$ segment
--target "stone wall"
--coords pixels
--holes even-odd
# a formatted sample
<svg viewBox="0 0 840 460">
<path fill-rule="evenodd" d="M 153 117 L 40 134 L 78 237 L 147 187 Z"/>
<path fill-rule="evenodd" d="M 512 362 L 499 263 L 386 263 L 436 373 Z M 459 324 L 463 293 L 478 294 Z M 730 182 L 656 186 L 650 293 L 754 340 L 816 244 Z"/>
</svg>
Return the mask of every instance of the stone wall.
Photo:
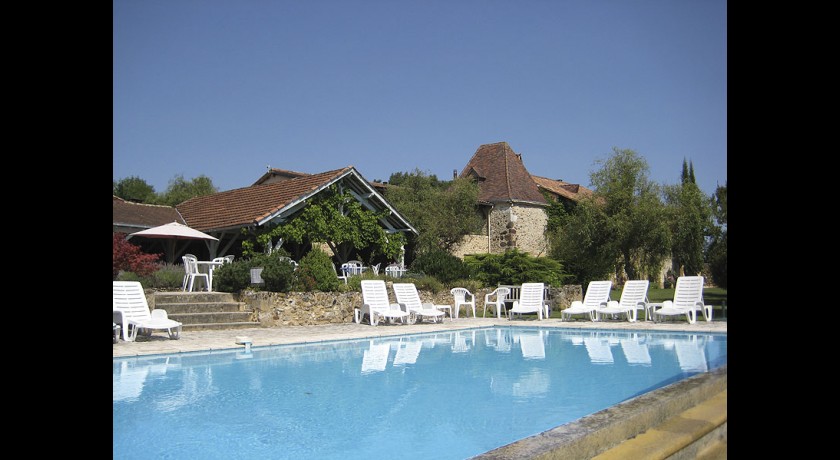
<svg viewBox="0 0 840 460">
<path fill-rule="evenodd" d="M 283 293 L 256 291 L 246 291 L 239 295 L 238 301 L 245 303 L 245 308 L 253 312 L 251 320 L 259 322 L 262 327 L 292 326 L 349 323 L 354 321 L 354 307 L 361 307 L 361 292 L 297 292 Z M 581 285 L 568 285 L 557 288 L 552 288 L 552 310 L 567 308 L 573 300 L 582 300 Z M 423 302 L 432 302 L 436 304 L 453 304 L 453 299 L 448 289 L 434 294 L 429 291 L 418 291 Z M 484 288 L 475 292 L 477 316 L 482 316 L 484 305 L 484 296 L 494 289 Z M 389 281 L 388 285 L 389 301 L 395 302 L 393 290 Z"/>
<path fill-rule="evenodd" d="M 507 224 L 507 234 L 502 231 L 502 237 L 508 239 L 508 247 L 501 247 L 503 253 L 505 249 L 517 248 L 520 252 L 526 252 L 533 256 L 540 257 L 546 255 L 548 248 L 548 239 L 546 233 L 547 221 L 548 223 L 547 215 L 543 207 L 534 206 L 514 205 L 512 211 L 515 218 Z"/>
<path fill-rule="evenodd" d="M 467 254 L 475 254 L 486 253 L 499 254 L 514 248 L 538 257 L 546 255 L 548 248 L 548 240 L 546 235 L 547 215 L 543 207 L 518 204 L 512 205 L 502 203 L 494 205 L 489 214 L 489 235 L 467 235 L 462 240 L 452 251 L 453 255 L 462 258 Z M 487 221 L 483 228 L 487 229 Z"/>
</svg>

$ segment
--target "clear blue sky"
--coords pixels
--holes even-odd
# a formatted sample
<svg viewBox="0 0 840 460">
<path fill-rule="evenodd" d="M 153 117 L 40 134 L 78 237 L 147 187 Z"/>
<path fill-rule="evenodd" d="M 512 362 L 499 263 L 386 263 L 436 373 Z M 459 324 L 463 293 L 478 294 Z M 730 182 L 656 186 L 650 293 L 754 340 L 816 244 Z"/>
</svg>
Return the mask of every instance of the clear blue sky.
<svg viewBox="0 0 840 460">
<path fill-rule="evenodd" d="M 162 193 L 177 174 L 188 180 L 206 174 L 221 191 L 250 185 L 270 167 L 313 173 L 354 165 L 367 180 L 388 180 L 391 173 L 420 170 L 446 180 L 461 170 L 481 144 L 507 141 L 532 174 L 590 186 L 590 173 L 617 148 L 636 150 L 650 166 L 650 179 L 661 184 L 678 184 L 684 158 L 693 164 L 698 185 L 709 195 L 727 180 L 727 5 L 725 0 L 342 0 L 113 0 L 113 180 L 137 175 Z"/>
</svg>

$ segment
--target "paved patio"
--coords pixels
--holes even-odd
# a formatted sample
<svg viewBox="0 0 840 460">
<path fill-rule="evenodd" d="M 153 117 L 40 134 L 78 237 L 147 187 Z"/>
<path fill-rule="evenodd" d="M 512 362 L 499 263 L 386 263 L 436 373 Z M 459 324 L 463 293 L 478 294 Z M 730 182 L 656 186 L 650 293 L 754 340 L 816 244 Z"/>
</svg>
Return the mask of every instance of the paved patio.
<svg viewBox="0 0 840 460">
<path fill-rule="evenodd" d="M 120 341 L 113 345 L 113 357 L 121 357 L 238 348 L 243 346 L 236 344 L 236 337 L 246 336 L 251 338 L 253 347 L 347 339 L 370 338 L 415 333 L 448 331 L 491 326 L 533 326 L 559 328 L 638 330 L 727 333 L 727 320 L 706 322 L 701 319 L 694 324 L 689 324 L 685 321 L 670 321 L 659 323 L 640 321 L 633 323 L 622 321 L 609 321 L 595 322 L 579 320 L 575 321 L 564 321 L 554 318 L 544 320 L 528 319 L 468 318 L 462 317 L 452 320 L 448 318 L 441 323 L 420 323 L 412 325 L 382 324 L 374 327 L 367 324 L 348 323 L 310 326 L 293 326 L 221 330 L 183 331 L 179 340 L 171 340 L 165 331 L 155 331 L 150 337 L 138 336 L 135 342 Z"/>
</svg>

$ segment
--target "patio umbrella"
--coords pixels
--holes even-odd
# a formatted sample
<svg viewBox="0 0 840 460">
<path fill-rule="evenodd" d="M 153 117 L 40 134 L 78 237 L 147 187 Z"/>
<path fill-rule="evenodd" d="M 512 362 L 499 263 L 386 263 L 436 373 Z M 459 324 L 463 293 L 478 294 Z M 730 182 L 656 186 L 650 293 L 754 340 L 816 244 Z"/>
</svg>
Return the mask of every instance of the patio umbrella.
<svg viewBox="0 0 840 460">
<path fill-rule="evenodd" d="M 165 254 L 168 262 L 173 264 L 175 255 L 175 246 L 178 240 L 195 240 L 218 241 L 218 239 L 210 235 L 177 222 L 170 223 L 129 234 L 125 239 L 129 239 L 136 236 L 157 239 L 162 239 L 167 240 L 165 246 Z"/>
</svg>

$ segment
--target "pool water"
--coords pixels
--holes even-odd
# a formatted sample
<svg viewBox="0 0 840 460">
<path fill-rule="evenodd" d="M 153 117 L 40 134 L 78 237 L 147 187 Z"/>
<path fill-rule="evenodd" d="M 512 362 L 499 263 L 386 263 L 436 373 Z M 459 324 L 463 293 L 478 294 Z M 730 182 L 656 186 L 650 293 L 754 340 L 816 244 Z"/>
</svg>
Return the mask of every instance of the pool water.
<svg viewBox="0 0 840 460">
<path fill-rule="evenodd" d="M 184 459 L 365 459 L 398 457 L 404 459 L 464 459 L 575 420 L 644 393 L 726 364 L 727 346 L 726 334 L 705 334 L 552 329 L 528 327 L 501 327 L 370 339 L 251 348 L 250 354 L 241 349 L 113 359 L 113 458 L 118 459 Z"/>
</svg>

